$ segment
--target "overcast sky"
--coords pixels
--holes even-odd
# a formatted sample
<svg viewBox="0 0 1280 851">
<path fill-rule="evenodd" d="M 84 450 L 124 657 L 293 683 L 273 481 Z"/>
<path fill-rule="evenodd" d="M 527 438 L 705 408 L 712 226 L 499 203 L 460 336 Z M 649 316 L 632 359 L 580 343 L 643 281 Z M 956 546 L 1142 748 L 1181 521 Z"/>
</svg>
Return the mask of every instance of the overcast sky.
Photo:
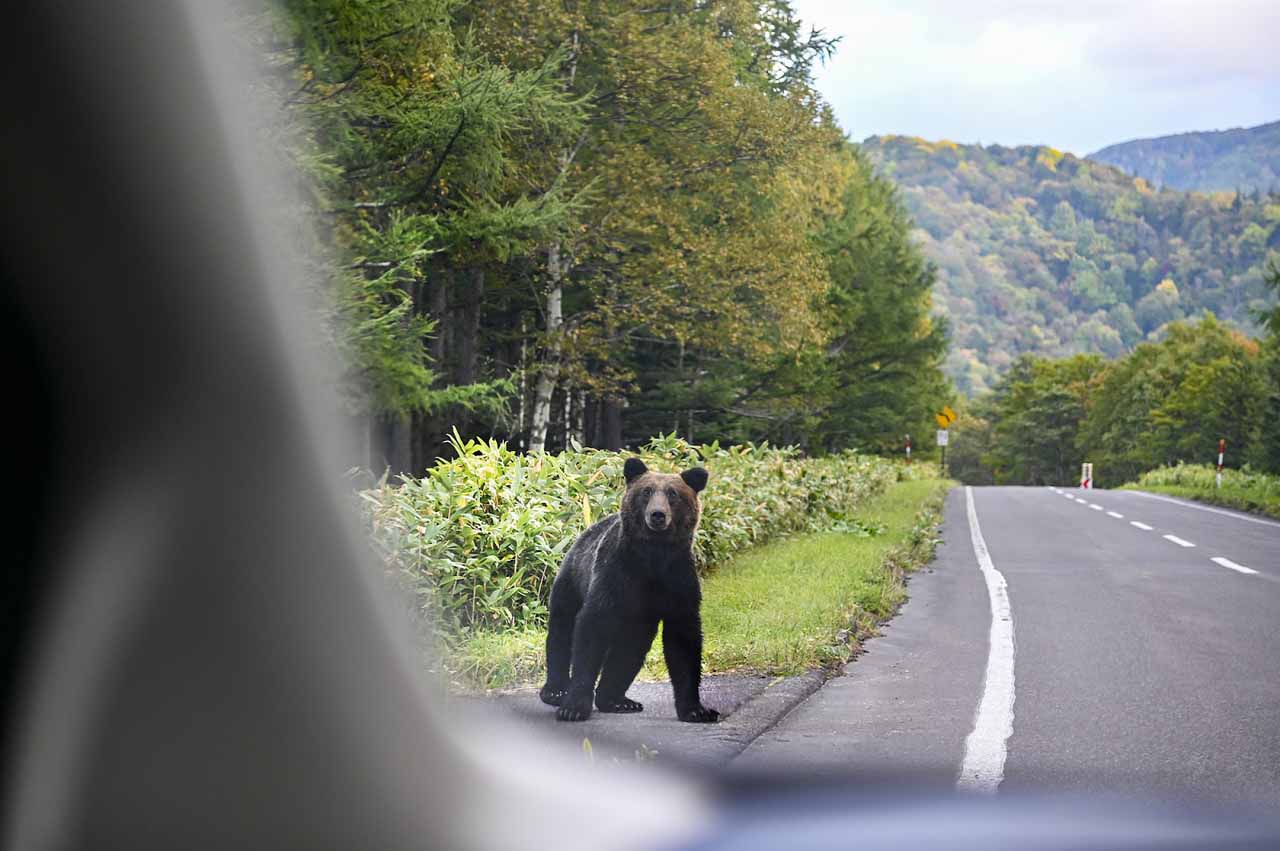
<svg viewBox="0 0 1280 851">
<path fill-rule="evenodd" d="M 1133 0 L 1115 3 L 1089 0 L 844 0 L 791 0 L 803 20 L 843 39 L 834 58 L 817 73 L 818 84 L 852 138 L 894 133 L 965 142 L 1050 145 L 1082 156 L 1111 143 L 1179 132 L 1249 126 L 1280 120 L 1280 0 Z"/>
</svg>

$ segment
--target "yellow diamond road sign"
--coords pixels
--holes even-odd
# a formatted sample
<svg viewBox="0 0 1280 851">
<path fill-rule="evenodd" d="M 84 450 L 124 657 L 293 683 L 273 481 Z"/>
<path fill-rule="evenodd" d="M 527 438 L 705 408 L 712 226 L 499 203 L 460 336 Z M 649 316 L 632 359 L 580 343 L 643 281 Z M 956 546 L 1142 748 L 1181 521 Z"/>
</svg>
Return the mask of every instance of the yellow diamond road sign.
<svg viewBox="0 0 1280 851">
<path fill-rule="evenodd" d="M 954 422 L 957 418 L 957 416 L 953 409 L 948 406 L 944 406 L 942 410 L 943 415 L 947 418 L 949 422 Z"/>
<path fill-rule="evenodd" d="M 936 414 L 935 418 L 940 428 L 946 430 L 951 422 L 944 414 Z"/>
</svg>

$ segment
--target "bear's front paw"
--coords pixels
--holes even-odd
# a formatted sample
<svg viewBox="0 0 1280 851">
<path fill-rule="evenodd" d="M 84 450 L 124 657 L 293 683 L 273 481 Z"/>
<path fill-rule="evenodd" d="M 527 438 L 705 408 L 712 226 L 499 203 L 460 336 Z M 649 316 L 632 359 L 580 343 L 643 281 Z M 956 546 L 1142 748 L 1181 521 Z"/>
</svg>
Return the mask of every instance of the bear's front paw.
<svg viewBox="0 0 1280 851">
<path fill-rule="evenodd" d="M 678 712 L 678 717 L 680 721 L 693 723 L 714 723 L 720 721 L 720 716 L 719 712 L 713 709 L 707 708 L 699 704 L 689 709 Z"/>
<path fill-rule="evenodd" d="M 592 712 L 591 699 L 581 700 L 566 696 L 557 710 L 556 715 L 557 720 L 571 722 L 584 721 L 590 718 Z"/>
<path fill-rule="evenodd" d="M 564 689 L 554 689 L 549 686 L 544 686 L 539 693 L 539 697 L 543 703 L 553 706 L 560 706 L 568 691 Z"/>
<path fill-rule="evenodd" d="M 615 699 L 603 698 L 597 696 L 595 705 L 600 712 L 609 713 L 634 713 L 643 711 L 644 707 L 640 702 L 629 699 L 625 697 Z"/>
</svg>

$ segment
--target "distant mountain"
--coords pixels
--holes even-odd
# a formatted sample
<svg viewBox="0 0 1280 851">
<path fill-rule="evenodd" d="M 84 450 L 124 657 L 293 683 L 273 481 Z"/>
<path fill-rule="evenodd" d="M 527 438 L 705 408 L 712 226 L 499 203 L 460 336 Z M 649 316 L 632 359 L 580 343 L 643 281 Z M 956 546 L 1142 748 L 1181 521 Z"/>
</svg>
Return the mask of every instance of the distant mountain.
<svg viewBox="0 0 1280 851">
<path fill-rule="evenodd" d="M 952 348 L 945 369 L 964 393 L 986 390 L 1020 353 L 1062 356 L 1089 351 L 1117 357 L 1148 337 L 1158 337 L 1166 323 L 1210 311 L 1238 327 L 1253 331 L 1252 311 L 1270 303 L 1261 275 L 1269 254 L 1280 260 L 1280 194 L 1238 195 L 1234 192 L 1203 194 L 1158 189 L 1113 167 L 1042 147 L 986 147 L 891 136 L 869 138 L 861 146 L 883 173 L 897 182 L 926 252 L 940 270 L 933 303 L 952 323 Z"/>
<path fill-rule="evenodd" d="M 1251 128 L 1239 128 L 1222 131 L 1193 132 L 1126 142 L 1109 146 L 1089 155 L 1088 159 L 1118 167 L 1159 187 L 1196 191 L 1268 191 L 1280 188 L 1280 121 Z"/>
</svg>

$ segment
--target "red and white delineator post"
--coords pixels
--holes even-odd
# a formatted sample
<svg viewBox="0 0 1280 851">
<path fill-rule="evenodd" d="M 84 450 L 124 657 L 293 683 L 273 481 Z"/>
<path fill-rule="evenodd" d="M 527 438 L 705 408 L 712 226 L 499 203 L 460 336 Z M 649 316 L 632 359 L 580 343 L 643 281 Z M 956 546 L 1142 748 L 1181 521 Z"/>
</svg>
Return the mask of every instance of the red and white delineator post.
<svg viewBox="0 0 1280 851">
<path fill-rule="evenodd" d="M 1218 454 L 1216 478 L 1216 487 L 1221 488 L 1225 448 L 1225 439 L 1220 439 L 1218 443 Z"/>
<path fill-rule="evenodd" d="M 906 463 L 911 464 L 911 456 L 912 448 L 910 435 L 908 433 L 905 437 L 905 449 Z"/>
<path fill-rule="evenodd" d="M 1093 464 L 1087 462 L 1082 464 L 1081 482 L 1079 486 L 1083 489 L 1092 489 L 1093 485 Z"/>
</svg>

